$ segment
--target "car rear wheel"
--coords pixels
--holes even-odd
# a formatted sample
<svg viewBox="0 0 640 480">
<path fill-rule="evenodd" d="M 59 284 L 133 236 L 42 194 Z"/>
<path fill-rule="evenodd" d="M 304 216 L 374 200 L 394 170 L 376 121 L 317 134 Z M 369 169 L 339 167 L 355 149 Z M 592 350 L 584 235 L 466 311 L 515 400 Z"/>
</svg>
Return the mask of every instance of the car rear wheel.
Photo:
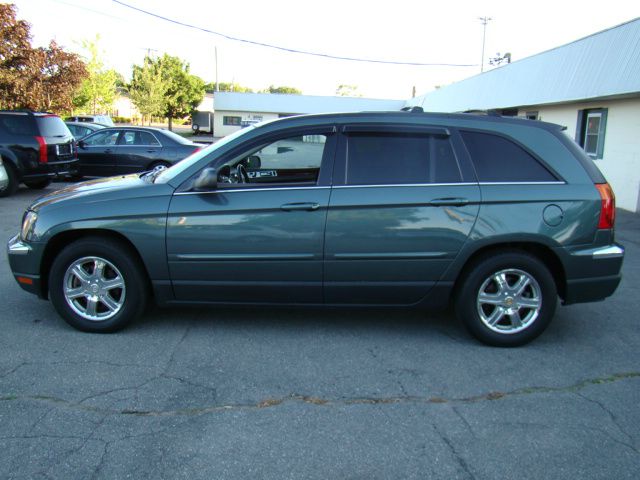
<svg viewBox="0 0 640 480">
<path fill-rule="evenodd" d="M 43 189 L 47 187 L 51 183 L 51 179 L 47 178 L 43 179 L 33 180 L 26 180 L 25 179 L 24 184 L 31 189 Z"/>
<path fill-rule="evenodd" d="M 142 266 L 126 245 L 114 240 L 94 237 L 79 240 L 65 247 L 53 262 L 49 277 L 49 290 L 51 300 L 59 314 L 72 326 L 80 330 L 90 332 L 113 332 L 121 329 L 144 312 L 147 296 L 147 279 Z"/>
<path fill-rule="evenodd" d="M 154 170 L 158 168 L 168 168 L 172 165 L 170 163 L 163 161 L 159 161 L 152 163 L 149 168 L 149 170 Z"/>
<path fill-rule="evenodd" d="M 495 346 L 512 347 L 526 344 L 541 334 L 551 321 L 557 304 L 557 289 L 554 279 L 546 265 L 537 258 L 525 252 L 511 251 L 484 256 L 474 262 L 462 277 L 455 300 L 456 314 L 472 335 L 484 343 Z"/>
</svg>

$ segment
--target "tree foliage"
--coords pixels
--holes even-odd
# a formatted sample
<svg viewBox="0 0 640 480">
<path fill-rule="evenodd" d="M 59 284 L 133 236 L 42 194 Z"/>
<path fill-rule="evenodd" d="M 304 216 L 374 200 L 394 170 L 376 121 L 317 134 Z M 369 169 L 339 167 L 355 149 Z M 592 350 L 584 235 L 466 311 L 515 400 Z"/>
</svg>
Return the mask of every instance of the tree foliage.
<svg viewBox="0 0 640 480">
<path fill-rule="evenodd" d="M 131 99 L 143 115 L 149 116 L 162 116 L 169 118 L 169 129 L 172 129 L 172 119 L 185 117 L 197 108 L 204 97 L 205 87 L 203 80 L 189 72 L 189 65 L 177 57 L 166 54 L 156 59 L 146 57 L 142 66 L 134 65 L 132 79 L 129 89 Z"/>
<path fill-rule="evenodd" d="M 218 82 L 218 92 L 228 92 L 249 93 L 253 93 L 253 89 L 246 87 L 234 82 Z M 214 93 L 216 88 L 215 82 L 205 84 L 205 91 L 208 93 Z"/>
<path fill-rule="evenodd" d="M 298 94 L 298 95 L 302 94 L 302 91 L 294 87 L 285 86 L 281 86 L 277 87 L 271 85 L 259 93 L 283 94 Z"/>
<path fill-rule="evenodd" d="M 336 95 L 340 96 L 357 97 L 362 97 L 362 94 L 358 92 L 358 86 L 356 85 L 342 84 L 337 87 L 336 91 Z"/>
<path fill-rule="evenodd" d="M 142 115 L 149 117 L 161 115 L 166 87 L 163 82 L 158 66 L 148 55 L 144 60 L 142 65 L 133 65 L 132 80 L 128 88 L 130 97 Z"/>
<path fill-rule="evenodd" d="M 157 60 L 157 62 L 162 80 L 166 88 L 164 94 L 164 100 L 162 110 L 163 116 L 168 118 L 169 122 L 169 130 L 172 130 L 172 122 L 173 118 L 181 118 L 188 115 L 197 108 L 204 98 L 205 90 L 205 85 L 203 80 L 189 72 L 189 64 L 176 57 L 165 54 Z"/>
<path fill-rule="evenodd" d="M 112 109 L 117 93 L 117 89 L 118 79 L 122 77 L 113 69 L 105 69 L 104 65 L 100 57 L 98 45 L 99 38 L 97 35 L 95 41 L 90 41 L 86 40 L 82 42 L 82 47 L 88 54 L 86 58 L 87 64 L 88 76 L 82 83 L 73 101 L 75 107 L 89 112 L 94 114 L 107 112 Z"/>
<path fill-rule="evenodd" d="M 53 41 L 46 47 L 35 48 L 31 47 L 30 26 L 26 21 L 16 19 L 16 10 L 14 5 L 0 4 L 0 103 L 2 108 L 17 109 L 48 110 L 58 112 L 69 110 L 72 105 L 73 92 L 87 75 L 86 68 L 78 55 L 66 52 Z"/>
</svg>

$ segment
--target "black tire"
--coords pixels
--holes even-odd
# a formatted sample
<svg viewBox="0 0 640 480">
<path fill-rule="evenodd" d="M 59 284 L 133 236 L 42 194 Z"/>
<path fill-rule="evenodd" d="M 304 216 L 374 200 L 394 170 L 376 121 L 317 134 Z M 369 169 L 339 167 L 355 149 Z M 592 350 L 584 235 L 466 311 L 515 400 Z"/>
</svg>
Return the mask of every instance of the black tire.
<svg viewBox="0 0 640 480">
<path fill-rule="evenodd" d="M 455 300 L 456 315 L 472 335 L 485 344 L 502 347 L 513 347 L 525 344 L 536 338 L 547 328 L 553 317 L 557 303 L 557 288 L 553 277 L 546 265 L 536 257 L 521 251 L 507 251 L 483 256 L 472 263 L 458 282 Z"/>
<path fill-rule="evenodd" d="M 8 183 L 6 187 L 2 190 L 0 190 L 0 197 L 7 197 L 13 195 L 17 191 L 19 184 L 18 175 L 14 168 L 8 162 L 4 162 L 4 166 L 7 173 L 8 179 Z"/>
<path fill-rule="evenodd" d="M 123 328 L 143 313 L 148 297 L 148 280 L 145 272 L 139 261 L 126 244 L 115 240 L 96 237 L 88 237 L 71 243 L 60 252 L 53 262 L 49 276 L 49 292 L 51 301 L 58 312 L 68 324 L 82 331 L 98 333 L 114 332 Z M 65 285 L 79 290 L 77 297 L 67 300 L 65 293 Z M 89 280 L 83 282 L 78 274 L 71 273 L 70 268 L 75 265 L 80 267 Z M 122 283 L 124 287 L 116 287 L 117 283 Z M 119 305 L 118 309 L 108 306 Z M 92 312 L 96 312 L 91 320 Z"/>
<path fill-rule="evenodd" d="M 28 188 L 33 189 L 43 189 L 50 185 L 51 183 L 51 179 L 47 178 L 43 178 L 45 179 L 31 180 L 25 180 L 24 183 Z"/>
</svg>

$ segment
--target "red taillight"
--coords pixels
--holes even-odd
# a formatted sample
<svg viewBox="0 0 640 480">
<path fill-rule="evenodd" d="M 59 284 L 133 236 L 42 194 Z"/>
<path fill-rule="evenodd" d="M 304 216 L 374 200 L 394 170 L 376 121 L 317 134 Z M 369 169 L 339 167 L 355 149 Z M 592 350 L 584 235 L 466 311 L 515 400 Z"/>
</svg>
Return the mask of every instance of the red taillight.
<svg viewBox="0 0 640 480">
<path fill-rule="evenodd" d="M 614 227 L 615 219 L 615 196 L 613 191 L 608 183 L 595 184 L 601 198 L 601 208 L 598 226 L 599 229 L 611 229 Z"/>
<path fill-rule="evenodd" d="M 38 136 L 35 137 L 39 145 L 39 162 L 42 163 L 48 163 L 47 145 L 45 140 L 44 137 Z"/>
</svg>

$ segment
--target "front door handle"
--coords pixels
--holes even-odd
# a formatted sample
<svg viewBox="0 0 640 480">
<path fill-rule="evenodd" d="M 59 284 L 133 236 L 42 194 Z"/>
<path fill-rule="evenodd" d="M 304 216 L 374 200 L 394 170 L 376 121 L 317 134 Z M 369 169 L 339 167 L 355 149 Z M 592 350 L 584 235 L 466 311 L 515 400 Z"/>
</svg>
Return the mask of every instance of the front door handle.
<svg viewBox="0 0 640 480">
<path fill-rule="evenodd" d="M 434 206 L 463 206 L 468 204 L 469 200 L 465 198 L 453 197 L 449 197 L 447 198 L 440 198 L 434 199 L 429 202 L 429 205 Z"/>
<path fill-rule="evenodd" d="M 280 206 L 281 210 L 286 211 L 315 211 L 321 206 L 317 203 L 306 202 L 304 203 L 294 203 L 284 204 Z"/>
</svg>

